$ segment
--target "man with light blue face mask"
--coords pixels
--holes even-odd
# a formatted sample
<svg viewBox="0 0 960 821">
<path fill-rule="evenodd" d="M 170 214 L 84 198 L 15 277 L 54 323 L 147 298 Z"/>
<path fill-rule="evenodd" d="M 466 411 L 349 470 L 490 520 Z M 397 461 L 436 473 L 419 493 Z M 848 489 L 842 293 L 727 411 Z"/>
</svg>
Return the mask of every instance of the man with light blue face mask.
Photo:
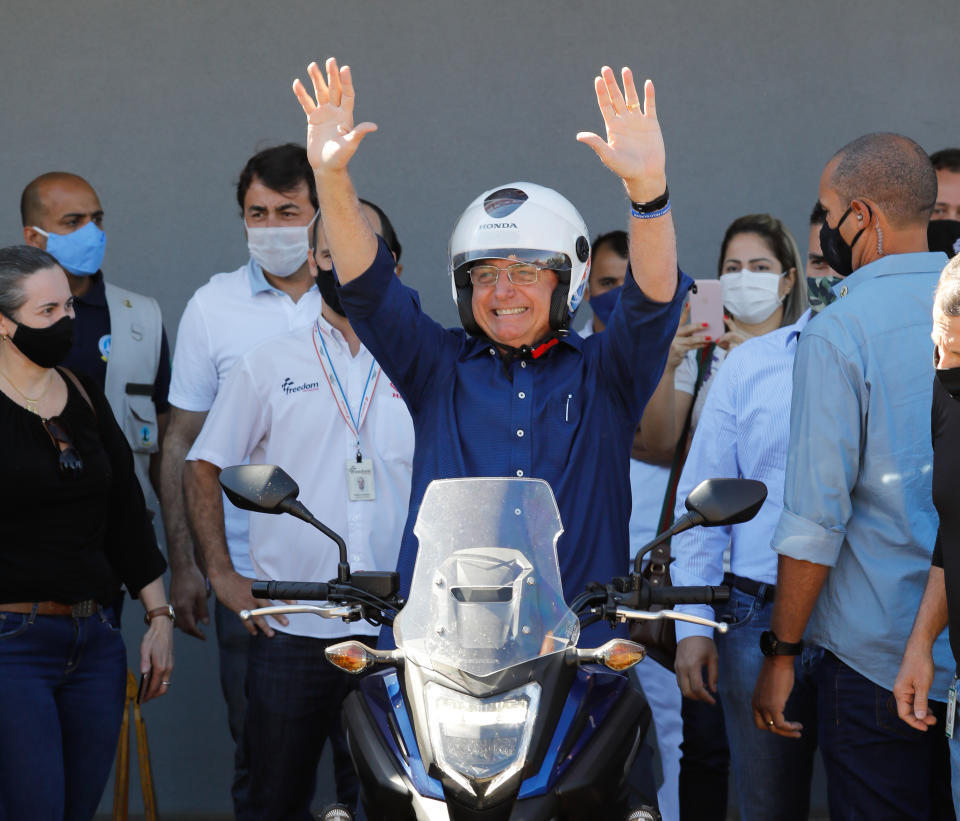
<svg viewBox="0 0 960 821">
<path fill-rule="evenodd" d="M 262 150 L 248 160 L 237 181 L 236 194 L 247 245 L 235 248 L 242 262 L 235 270 L 215 274 L 194 293 L 187 305 L 178 329 L 170 391 L 171 421 L 164 445 L 162 491 L 171 575 L 170 598 L 178 613 L 177 626 L 185 633 L 204 640 L 203 624 L 209 624 L 206 575 L 215 595 L 214 617 L 219 655 L 220 681 L 227 707 L 230 732 L 237 743 L 232 793 L 237 810 L 245 805 L 250 786 L 242 733 L 246 707 L 245 682 L 251 635 L 236 614 L 261 604 L 251 596 L 251 582 L 255 575 L 250 553 L 248 514 L 223 501 L 218 485 L 187 487 L 190 498 L 189 520 L 184 504 L 184 462 L 235 362 L 263 340 L 311 326 L 324 305 L 308 264 L 310 231 L 317 218 L 317 200 L 312 170 L 301 145 L 287 144 Z M 257 627 L 270 637 L 275 631 L 261 620 Z M 277 391 L 287 374 L 277 371 Z M 198 566 L 195 549 L 202 559 Z"/>
<path fill-rule="evenodd" d="M 75 341 L 64 365 L 92 377 L 103 389 L 133 451 L 136 470 L 149 510 L 159 514 L 159 451 L 169 415 L 168 391 L 170 378 L 169 350 L 158 303 L 153 299 L 106 282 L 100 269 L 105 254 L 106 238 L 102 226 L 104 213 L 95 190 L 82 177 L 61 171 L 42 174 L 27 185 L 20 197 L 24 242 L 50 252 L 65 270 L 76 307 Z"/>
</svg>

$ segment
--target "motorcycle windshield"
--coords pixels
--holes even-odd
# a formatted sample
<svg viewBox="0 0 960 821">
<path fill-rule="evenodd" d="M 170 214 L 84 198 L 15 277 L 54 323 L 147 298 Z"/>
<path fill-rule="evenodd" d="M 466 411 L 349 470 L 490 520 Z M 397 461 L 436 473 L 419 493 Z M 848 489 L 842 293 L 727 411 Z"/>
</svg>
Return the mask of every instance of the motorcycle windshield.
<svg viewBox="0 0 960 821">
<path fill-rule="evenodd" d="M 443 673 L 447 667 L 476 676 L 486 676 L 509 667 L 576 645 L 580 623 L 564 601 L 555 544 L 563 529 L 551 487 L 544 480 L 503 478 L 436 479 L 426 489 L 414 530 L 419 547 L 408 601 L 394 622 L 394 635 L 398 648 L 418 665 Z"/>
</svg>

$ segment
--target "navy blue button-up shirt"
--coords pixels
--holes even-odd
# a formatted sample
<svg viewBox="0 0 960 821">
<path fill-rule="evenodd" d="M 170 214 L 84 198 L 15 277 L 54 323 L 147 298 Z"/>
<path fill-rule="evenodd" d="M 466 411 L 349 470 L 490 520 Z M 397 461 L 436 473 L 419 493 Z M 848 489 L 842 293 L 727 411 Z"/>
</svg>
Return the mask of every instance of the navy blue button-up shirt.
<svg viewBox="0 0 960 821">
<path fill-rule="evenodd" d="M 462 329 L 445 329 L 422 312 L 417 294 L 394 275 L 394 259 L 381 239 L 377 258 L 366 272 L 340 289 L 341 300 L 354 329 L 409 405 L 416 436 L 410 506 L 397 564 L 404 595 L 409 591 L 418 545 L 412 529 L 426 488 L 432 479 L 477 476 L 520 476 L 547 480 L 556 495 L 564 530 L 556 546 L 565 596 L 569 602 L 591 581 L 606 582 L 629 567 L 628 524 L 632 505 L 629 466 L 632 439 L 643 409 L 660 378 L 691 280 L 681 273 L 673 301 L 659 304 L 646 298 L 628 272 L 623 291 L 604 332 L 582 339 L 573 331 L 538 360 L 514 360 L 506 365 L 490 342 L 468 336 Z"/>
</svg>

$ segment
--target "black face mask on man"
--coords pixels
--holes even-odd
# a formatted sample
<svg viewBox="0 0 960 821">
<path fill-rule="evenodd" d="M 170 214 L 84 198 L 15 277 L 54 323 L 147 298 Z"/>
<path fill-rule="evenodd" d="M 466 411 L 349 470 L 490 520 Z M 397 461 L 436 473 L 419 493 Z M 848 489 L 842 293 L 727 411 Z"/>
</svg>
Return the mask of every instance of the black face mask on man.
<svg viewBox="0 0 960 821">
<path fill-rule="evenodd" d="M 955 399 L 960 398 L 960 367 L 946 369 L 938 369 L 935 371 L 936 377 L 942 387 Z"/>
<path fill-rule="evenodd" d="M 835 228 L 831 228 L 825 220 L 821 227 L 820 234 L 821 251 L 825 261 L 839 275 L 843 277 L 849 276 L 853 272 L 852 255 L 852 249 L 866 229 L 866 227 L 861 228 L 850 244 L 846 243 L 841 234 L 840 229 L 843 223 L 852 211 L 852 207 L 848 207 Z"/>
<path fill-rule="evenodd" d="M 338 291 L 338 284 L 333 270 L 317 267 L 317 285 L 324 303 L 339 315 L 345 317 L 346 315 L 341 303 Z"/>
<path fill-rule="evenodd" d="M 15 332 L 9 339 L 20 351 L 25 356 L 40 367 L 47 368 L 55 367 L 64 361 L 74 344 L 74 317 L 64 316 L 52 325 L 42 328 L 38 328 L 19 323 Z"/>
</svg>

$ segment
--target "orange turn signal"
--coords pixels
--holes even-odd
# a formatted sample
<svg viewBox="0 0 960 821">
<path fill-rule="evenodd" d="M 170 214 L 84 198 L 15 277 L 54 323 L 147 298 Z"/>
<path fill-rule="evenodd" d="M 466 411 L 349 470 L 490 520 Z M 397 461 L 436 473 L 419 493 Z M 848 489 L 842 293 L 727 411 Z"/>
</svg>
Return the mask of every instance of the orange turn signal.
<svg viewBox="0 0 960 821">
<path fill-rule="evenodd" d="M 375 663 L 375 659 L 366 645 L 357 641 L 348 641 L 329 646 L 325 649 L 325 655 L 330 662 L 339 668 L 349 673 L 359 674 Z"/>
<path fill-rule="evenodd" d="M 601 647 L 597 654 L 597 660 L 610 669 L 617 671 L 625 671 L 644 659 L 646 652 L 642 645 L 628 640 L 612 640 Z"/>
</svg>

